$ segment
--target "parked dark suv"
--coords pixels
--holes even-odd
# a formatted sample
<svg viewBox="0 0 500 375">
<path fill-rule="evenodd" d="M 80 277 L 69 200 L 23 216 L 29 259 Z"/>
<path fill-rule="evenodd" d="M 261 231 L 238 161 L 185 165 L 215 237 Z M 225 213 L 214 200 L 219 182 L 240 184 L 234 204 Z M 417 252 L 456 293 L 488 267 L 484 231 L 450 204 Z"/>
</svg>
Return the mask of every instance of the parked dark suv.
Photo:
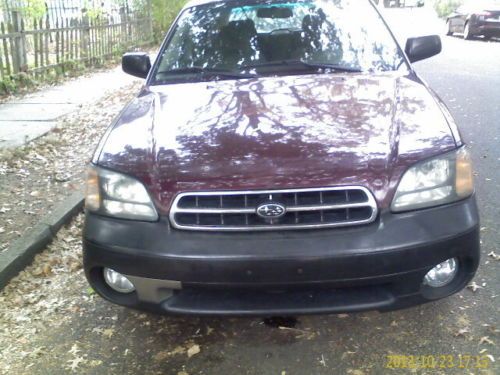
<svg viewBox="0 0 500 375">
<path fill-rule="evenodd" d="M 188 3 L 172 26 L 152 67 L 146 54 L 134 53 L 123 56 L 123 70 L 147 80 L 144 87 L 111 126 L 98 147 L 89 168 L 84 237 L 84 263 L 88 281 L 101 296 L 117 304 L 169 313 L 256 315 L 330 313 L 376 309 L 382 311 L 406 307 L 442 298 L 461 290 L 472 279 L 479 262 L 478 214 L 475 202 L 470 158 L 453 120 L 441 100 L 419 78 L 409 63 L 440 53 L 441 43 L 437 35 L 410 39 L 403 53 L 371 1 L 271 0 L 202 0 Z"/>
</svg>

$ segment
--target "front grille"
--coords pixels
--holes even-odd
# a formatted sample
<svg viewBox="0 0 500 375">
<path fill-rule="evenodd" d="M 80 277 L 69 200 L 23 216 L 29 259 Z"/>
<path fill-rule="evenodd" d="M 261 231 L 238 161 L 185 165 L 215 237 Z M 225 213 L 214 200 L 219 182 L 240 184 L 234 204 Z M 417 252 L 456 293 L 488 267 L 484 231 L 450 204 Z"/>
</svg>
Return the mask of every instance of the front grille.
<svg viewBox="0 0 500 375">
<path fill-rule="evenodd" d="M 190 230 L 233 231 L 301 229 L 358 225 L 373 222 L 377 215 L 377 207 L 372 194 L 365 187 L 334 187 L 331 188 L 254 191 L 193 192 L 179 194 L 174 201 L 170 214 L 170 222 L 175 228 Z"/>
</svg>

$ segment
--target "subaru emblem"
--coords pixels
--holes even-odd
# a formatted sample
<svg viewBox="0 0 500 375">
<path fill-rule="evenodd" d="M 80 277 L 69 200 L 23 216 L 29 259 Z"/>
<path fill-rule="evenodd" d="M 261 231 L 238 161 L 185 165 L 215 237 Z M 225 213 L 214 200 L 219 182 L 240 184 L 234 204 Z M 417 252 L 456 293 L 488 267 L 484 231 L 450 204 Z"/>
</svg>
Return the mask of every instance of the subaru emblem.
<svg viewBox="0 0 500 375">
<path fill-rule="evenodd" d="M 257 209 L 257 215 L 263 218 L 272 219 L 274 219 L 282 217 L 286 212 L 286 208 L 282 204 L 276 203 L 267 203 L 260 205 Z"/>
</svg>

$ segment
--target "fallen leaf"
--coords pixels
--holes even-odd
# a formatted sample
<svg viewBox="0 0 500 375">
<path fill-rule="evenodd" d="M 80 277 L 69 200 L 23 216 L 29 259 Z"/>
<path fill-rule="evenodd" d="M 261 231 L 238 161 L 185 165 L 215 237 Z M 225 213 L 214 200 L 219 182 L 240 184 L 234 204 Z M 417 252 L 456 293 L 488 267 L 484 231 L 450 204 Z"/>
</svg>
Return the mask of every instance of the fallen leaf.
<svg viewBox="0 0 500 375">
<path fill-rule="evenodd" d="M 478 289 L 482 289 L 482 287 L 474 282 L 473 282 L 468 285 L 467 284 L 467 288 L 468 288 L 472 290 L 472 292 L 476 292 Z"/>
<path fill-rule="evenodd" d="M 100 360 L 91 360 L 93 361 L 89 361 L 91 362 L 89 363 L 91 367 L 95 367 L 101 365 L 103 362 Z"/>
<path fill-rule="evenodd" d="M 174 350 L 170 352 L 170 355 L 174 355 L 181 354 L 185 353 L 186 349 L 185 348 L 181 346 L 177 346 Z"/>
<path fill-rule="evenodd" d="M 42 275 L 43 271 L 42 267 L 38 267 L 36 268 L 30 273 L 34 276 L 38 276 Z"/>
<path fill-rule="evenodd" d="M 325 359 L 323 354 L 321 354 L 321 360 L 319 362 L 323 367 L 327 367 Z"/>
<path fill-rule="evenodd" d="M 111 328 L 107 328 L 109 329 L 105 329 L 102 331 L 102 335 L 108 338 L 111 338 L 113 336 L 114 332 L 115 331 Z"/>
<path fill-rule="evenodd" d="M 455 333 L 455 337 L 461 336 L 465 336 L 468 332 L 469 333 L 471 332 L 466 328 L 462 328 L 464 329 L 459 329 L 458 332 Z"/>
<path fill-rule="evenodd" d="M 201 352 L 200 346 L 195 344 L 196 345 L 191 346 L 187 351 L 187 354 L 189 358 Z"/>
<path fill-rule="evenodd" d="M 156 354 L 155 353 L 154 357 L 153 357 L 155 361 L 160 362 L 164 360 L 170 356 L 170 352 L 166 351 L 161 351 Z"/>
<path fill-rule="evenodd" d="M 50 276 L 52 273 L 52 269 L 50 265 L 48 264 L 47 264 L 43 266 L 43 272 L 44 276 Z"/>
<path fill-rule="evenodd" d="M 500 255 L 496 254 L 494 251 L 490 251 L 492 252 L 488 253 L 488 256 L 493 258 L 494 260 L 499 261 L 500 261 Z"/>
<path fill-rule="evenodd" d="M 42 346 L 34 349 L 29 355 L 29 357 L 34 358 L 42 355 L 46 353 L 46 347 Z"/>
<path fill-rule="evenodd" d="M 69 351 L 67 352 L 70 354 L 76 355 L 82 350 L 78 349 L 78 345 L 74 344 L 73 345 Z"/>
<path fill-rule="evenodd" d="M 69 364 L 69 369 L 72 371 L 76 371 L 79 366 L 83 361 L 84 363 L 84 358 L 79 356 L 78 356 L 73 359 L 66 362 L 70 363 Z"/>
<path fill-rule="evenodd" d="M 483 344 L 495 345 L 493 341 L 490 338 L 489 340 L 489 336 L 484 336 L 483 338 L 482 336 L 479 342 L 480 345 Z"/>
</svg>

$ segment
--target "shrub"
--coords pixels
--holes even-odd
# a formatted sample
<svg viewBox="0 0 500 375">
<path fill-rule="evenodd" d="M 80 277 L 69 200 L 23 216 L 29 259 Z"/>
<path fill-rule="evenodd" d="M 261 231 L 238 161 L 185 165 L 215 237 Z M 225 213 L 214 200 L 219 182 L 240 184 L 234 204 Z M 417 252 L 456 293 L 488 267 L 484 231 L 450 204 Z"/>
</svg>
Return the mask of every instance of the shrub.
<svg viewBox="0 0 500 375">
<path fill-rule="evenodd" d="M 154 35 L 156 40 L 162 40 L 164 36 L 168 29 L 180 10 L 187 2 L 187 0 L 152 0 L 152 7 L 153 25 Z"/>
<path fill-rule="evenodd" d="M 435 0 L 434 3 L 434 7 L 439 17 L 444 18 L 451 14 L 451 13 L 461 5 L 462 5 L 464 1 L 462 0 Z"/>
</svg>

